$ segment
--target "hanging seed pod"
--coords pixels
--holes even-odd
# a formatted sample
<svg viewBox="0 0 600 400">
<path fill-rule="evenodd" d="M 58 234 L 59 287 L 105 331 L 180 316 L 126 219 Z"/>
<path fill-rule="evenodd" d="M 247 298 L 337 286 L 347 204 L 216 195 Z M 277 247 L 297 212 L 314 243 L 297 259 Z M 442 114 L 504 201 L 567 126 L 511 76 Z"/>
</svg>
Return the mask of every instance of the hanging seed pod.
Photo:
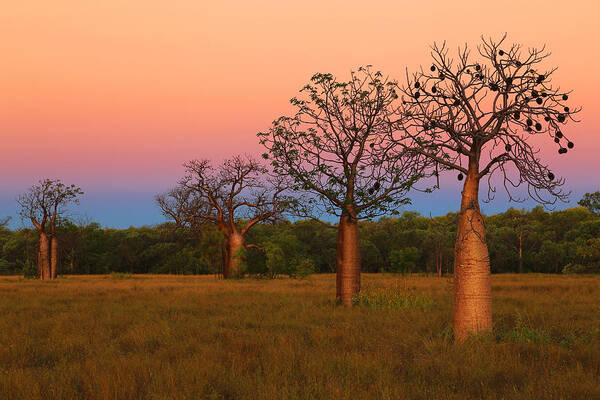
<svg viewBox="0 0 600 400">
<path fill-rule="evenodd" d="M 560 143 L 560 139 L 558 138 L 554 138 L 554 142 L 556 143 Z"/>
<path fill-rule="evenodd" d="M 520 118 L 520 112 L 516 111 L 514 114 L 514 118 L 517 120 L 521 119 Z"/>
<path fill-rule="evenodd" d="M 545 116 L 544 119 L 547 123 L 548 122 L 552 119 L 548 116 Z"/>
<path fill-rule="evenodd" d="M 432 94 L 433 93 L 436 93 L 437 91 L 437 89 L 434 85 L 431 89 Z"/>
<path fill-rule="evenodd" d="M 505 146 L 505 150 L 506 152 L 510 152 L 511 150 L 511 146 L 510 144 L 506 144 Z"/>
<path fill-rule="evenodd" d="M 571 149 L 574 147 L 574 143 L 569 141 L 567 145 L 568 148 Z"/>
<path fill-rule="evenodd" d="M 503 50 L 499 50 L 498 54 L 501 56 L 503 56 L 505 54 Z"/>
<path fill-rule="evenodd" d="M 434 72 L 436 69 L 435 65 L 433 65 L 430 67 L 430 71 Z"/>
<path fill-rule="evenodd" d="M 481 69 L 481 67 L 478 63 L 475 67 L 476 71 L 480 71 Z"/>
<path fill-rule="evenodd" d="M 554 180 L 555 177 L 553 173 L 552 172 L 548 172 L 548 176 L 549 180 L 552 180 L 550 181 Z"/>
<path fill-rule="evenodd" d="M 542 126 L 539 122 L 535 124 L 535 128 L 537 131 L 541 131 L 542 130 Z"/>
<path fill-rule="evenodd" d="M 418 91 L 417 90 L 414 94 L 414 98 L 417 99 L 420 97 L 420 92 Z"/>
<path fill-rule="evenodd" d="M 538 84 L 543 82 L 545 79 L 546 78 L 545 75 L 542 74 L 537 77 L 536 81 Z"/>
<path fill-rule="evenodd" d="M 418 82 L 415 82 L 414 87 L 417 89 L 421 88 L 420 87 L 420 82 L 416 81 Z"/>
<path fill-rule="evenodd" d="M 562 138 L 563 136 L 562 132 L 560 131 L 556 131 L 555 136 L 558 138 Z"/>
<path fill-rule="evenodd" d="M 457 177 L 458 180 L 461 181 L 463 180 L 463 174 L 461 173 L 459 173 Z"/>
<path fill-rule="evenodd" d="M 527 119 L 527 120 L 526 122 L 527 126 L 531 126 L 533 125 L 533 121 L 531 119 Z"/>
<path fill-rule="evenodd" d="M 532 90 L 532 98 L 536 98 L 540 95 L 539 94 L 536 90 Z"/>
<path fill-rule="evenodd" d="M 568 95 L 567 94 L 563 94 L 562 99 L 563 100 L 565 101 L 568 100 Z"/>
<path fill-rule="evenodd" d="M 564 107 L 564 111 L 568 113 L 570 110 L 570 108 L 568 107 Z"/>
<path fill-rule="evenodd" d="M 536 103 L 539 105 L 541 105 L 543 101 L 542 98 L 539 97 L 536 99 Z"/>
<path fill-rule="evenodd" d="M 557 118 L 558 122 L 562 123 L 565 122 L 566 118 L 563 114 L 559 114 Z"/>
</svg>

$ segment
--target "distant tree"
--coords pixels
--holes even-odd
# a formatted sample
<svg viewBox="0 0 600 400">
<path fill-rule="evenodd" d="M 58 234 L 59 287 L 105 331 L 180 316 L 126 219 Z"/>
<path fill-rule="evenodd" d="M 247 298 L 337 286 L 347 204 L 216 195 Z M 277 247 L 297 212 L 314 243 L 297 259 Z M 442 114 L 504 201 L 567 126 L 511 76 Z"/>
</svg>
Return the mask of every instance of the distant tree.
<svg viewBox="0 0 600 400">
<path fill-rule="evenodd" d="M 582 199 L 577 202 L 580 206 L 588 208 L 592 213 L 596 215 L 600 215 L 600 191 L 597 191 L 593 193 L 585 193 Z"/>
<path fill-rule="evenodd" d="M 448 245 L 453 232 L 452 227 L 456 225 L 455 215 L 450 214 L 444 217 L 429 218 L 429 221 L 426 238 L 424 244 L 433 259 L 437 275 L 440 279 L 443 275 L 444 258 L 447 254 Z"/>
<path fill-rule="evenodd" d="M 292 177 L 296 189 L 310 193 L 305 208 L 297 210 L 299 215 L 322 220 L 324 216 L 339 216 L 337 248 L 337 297 L 343 304 L 351 305 L 353 297 L 360 291 L 360 255 L 358 221 L 386 214 L 397 213 L 398 207 L 408 203 L 407 193 L 424 174 L 427 160 L 419 154 L 405 151 L 395 146 L 398 132 L 394 128 L 394 112 L 398 96 L 396 92 L 396 82 L 384 78 L 381 72 L 372 72 L 369 67 L 351 73 L 350 81 L 340 81 L 331 74 L 317 73 L 300 91 L 302 98 L 291 98 L 291 104 L 297 109 L 293 116 L 282 116 L 276 120 L 268 131 L 259 133 L 260 142 L 269 151 L 262 156 L 270 160 L 276 174 Z"/>
<path fill-rule="evenodd" d="M 292 200 L 284 194 L 287 188 L 284 180 L 271 177 L 265 167 L 250 157 L 237 156 L 225 161 L 213 169 L 209 160 L 195 160 L 184 164 L 187 173 L 176 188 L 165 194 L 157 195 L 156 201 L 165 216 L 173 220 L 180 226 L 196 229 L 206 223 L 215 224 L 223 234 L 225 239 L 223 254 L 223 275 L 225 279 L 237 277 L 242 273 L 241 268 L 244 250 L 247 246 L 244 237 L 249 230 L 258 223 L 277 220 Z"/>
<path fill-rule="evenodd" d="M 57 223 L 65 211 L 65 207 L 71 203 L 79 203 L 78 196 L 82 195 L 83 191 L 75 185 L 65 185 L 59 180 L 45 179 L 34 185 L 24 194 L 18 197 L 17 201 L 21 207 L 20 214 L 23 218 L 29 219 L 38 231 L 39 237 L 38 264 L 38 277 L 44 280 L 56 278 L 59 260 L 59 244 L 56 232 Z"/>
<path fill-rule="evenodd" d="M 458 49 L 458 60 L 452 60 L 445 45 L 434 45 L 432 49 L 432 65 L 407 77 L 407 84 L 402 89 L 404 126 L 412 140 L 402 143 L 408 149 L 433 160 L 439 169 L 458 171 L 458 180 L 464 180 L 455 253 L 455 273 L 454 326 L 456 340 L 462 341 L 471 333 L 486 331 L 492 328 L 490 270 L 489 258 L 484 220 L 480 212 L 479 199 L 480 180 L 487 179 L 489 200 L 495 195 L 495 182 L 499 181 L 511 200 L 522 201 L 521 197 L 515 196 L 512 189 L 524 184 L 530 197 L 543 204 L 553 204 L 557 199 L 564 200 L 567 195 L 560 190 L 564 180 L 555 176 L 539 158 L 539 152 L 532 147 L 530 139 L 537 135 L 546 135 L 557 144 L 560 155 L 575 147 L 561 130 L 579 109 L 571 109 L 566 103 L 570 94 L 552 85 L 552 75 L 555 69 L 541 70 L 539 65 L 549 54 L 543 49 L 530 48 L 525 53 L 520 45 L 506 45 L 504 36 L 499 42 L 483 39 L 478 49 L 480 60 L 473 59 L 468 48 Z"/>
<path fill-rule="evenodd" d="M 0 218 L 0 228 L 6 227 L 10 221 L 11 219 L 11 217 L 6 217 L 4 218 Z"/>
</svg>

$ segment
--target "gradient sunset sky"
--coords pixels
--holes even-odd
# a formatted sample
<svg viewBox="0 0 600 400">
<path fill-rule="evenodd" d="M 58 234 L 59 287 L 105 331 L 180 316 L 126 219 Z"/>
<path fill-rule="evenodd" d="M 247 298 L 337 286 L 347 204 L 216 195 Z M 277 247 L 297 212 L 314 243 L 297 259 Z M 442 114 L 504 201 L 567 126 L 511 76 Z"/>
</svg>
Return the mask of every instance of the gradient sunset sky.
<svg viewBox="0 0 600 400">
<path fill-rule="evenodd" d="M 600 113 L 600 7 L 596 1 L 499 1 L 227 1 L 169 0 L 38 1 L 23 0 L 4 3 L 0 13 L 0 216 L 15 215 L 15 227 L 20 226 L 15 197 L 41 178 L 56 178 L 81 186 L 87 194 L 72 214 L 118 228 L 163 222 L 152 196 L 171 187 L 183 173 L 181 163 L 194 158 L 221 158 L 239 153 L 262 153 L 255 134 L 267 128 L 272 120 L 291 109 L 288 102 L 315 72 L 330 72 L 345 77 L 358 66 L 368 64 L 401 81 L 406 70 L 429 64 L 429 45 L 445 39 L 452 49 L 465 43 L 476 44 L 482 34 L 498 38 L 506 31 L 510 42 L 522 43 L 525 47 L 545 45 L 553 52 L 545 67 L 558 66 L 553 82 L 573 91 L 569 102 L 584 109 L 578 116 L 582 123 L 568 125 L 565 131 L 575 143 L 574 151 L 560 157 L 549 139 L 542 153 L 553 169 L 567 179 L 567 189 L 572 190 L 571 203 L 557 206 L 562 208 L 574 205 L 584 192 L 600 190 Z M 447 176 L 436 196 L 415 195 L 412 209 L 437 215 L 458 209 L 460 189 L 454 176 Z M 501 195 L 494 203 L 482 206 L 485 213 L 505 210 L 509 205 Z M 515 207 L 532 207 L 531 201 Z"/>
</svg>

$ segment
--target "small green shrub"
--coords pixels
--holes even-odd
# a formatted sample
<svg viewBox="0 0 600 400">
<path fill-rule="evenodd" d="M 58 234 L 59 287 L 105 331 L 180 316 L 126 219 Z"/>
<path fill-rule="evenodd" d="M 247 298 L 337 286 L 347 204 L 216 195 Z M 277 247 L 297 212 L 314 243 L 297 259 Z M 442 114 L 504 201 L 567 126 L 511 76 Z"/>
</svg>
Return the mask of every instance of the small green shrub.
<svg viewBox="0 0 600 400">
<path fill-rule="evenodd" d="M 128 273 L 116 272 L 112 272 L 111 271 L 110 276 L 112 279 L 131 279 L 134 277 L 133 274 Z"/>
<path fill-rule="evenodd" d="M 388 309 L 418 309 L 424 311 L 430 310 L 433 305 L 433 301 L 430 297 L 423 294 L 416 293 L 410 290 L 398 287 L 386 288 L 372 288 L 366 287 L 354 297 L 354 304 L 361 306 Z"/>
<path fill-rule="evenodd" d="M 584 265 L 573 263 L 568 263 L 562 270 L 562 274 L 585 274 L 596 273 L 600 272 L 600 267 L 593 265 Z"/>
<path fill-rule="evenodd" d="M 29 279 L 34 279 L 38 277 L 37 266 L 33 263 L 31 261 L 27 261 L 24 265 L 22 269 L 23 274 L 24 278 Z"/>
<path fill-rule="evenodd" d="M 517 312 L 515 321 L 515 325 L 513 329 L 504 335 L 505 338 L 514 340 L 514 341 L 522 343 L 550 343 L 551 339 L 549 335 L 542 330 L 532 327 L 529 322 L 524 320 L 522 316 Z"/>
</svg>

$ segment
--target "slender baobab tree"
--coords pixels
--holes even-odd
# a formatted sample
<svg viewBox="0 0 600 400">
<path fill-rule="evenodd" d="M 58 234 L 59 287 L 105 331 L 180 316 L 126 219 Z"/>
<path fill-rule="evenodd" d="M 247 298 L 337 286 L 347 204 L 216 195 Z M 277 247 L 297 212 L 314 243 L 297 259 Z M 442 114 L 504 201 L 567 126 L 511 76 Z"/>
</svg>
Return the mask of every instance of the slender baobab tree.
<svg viewBox="0 0 600 400">
<path fill-rule="evenodd" d="M 401 90 L 403 94 L 402 123 L 411 140 L 402 143 L 406 149 L 427 157 L 435 162 L 437 170 L 458 170 L 458 181 L 464 180 L 455 252 L 454 332 L 457 340 L 462 341 L 470 334 L 489 330 L 492 326 L 490 268 L 484 219 L 480 211 L 479 200 L 480 183 L 483 178 L 487 183 L 487 200 L 493 199 L 497 184 L 503 186 L 510 200 L 521 201 L 525 198 L 514 193 L 514 188 L 525 186 L 529 196 L 542 204 L 552 204 L 568 195 L 561 190 L 564 180 L 557 177 L 539 158 L 540 154 L 531 143 L 535 136 L 548 136 L 556 145 L 560 155 L 575 147 L 563 131 L 565 124 L 573 120 L 573 114 L 580 110 L 568 107 L 569 92 L 562 90 L 551 81 L 555 69 L 544 70 L 540 65 L 550 54 L 543 49 L 532 48 L 525 50 L 519 44 L 507 45 L 504 37 L 498 41 L 482 39 L 476 57 L 472 57 L 469 48 L 459 49 L 457 59 L 453 60 L 449 55 L 445 44 L 432 46 L 432 65 L 411 75 L 407 73 L 407 84 Z"/>
<path fill-rule="evenodd" d="M 398 139 L 393 118 L 398 96 L 396 90 L 397 83 L 366 67 L 351 73 L 350 81 L 340 81 L 330 74 L 320 73 L 314 75 L 308 84 L 300 90 L 301 98 L 291 98 L 291 103 L 296 109 L 295 115 L 279 117 L 269 130 L 258 134 L 260 141 L 268 151 L 263 157 L 271 160 L 275 173 L 293 178 L 295 189 L 309 192 L 309 199 L 299 214 L 322 220 L 324 216 L 334 215 L 339 217 L 337 251 L 337 297 L 343 304 L 351 305 L 353 298 L 360 290 L 360 258 L 358 220 L 397 212 L 398 207 L 408 203 L 407 193 L 419 179 L 423 177 L 428 160 L 417 153 L 405 151 L 394 143 Z"/>
<path fill-rule="evenodd" d="M 175 221 L 178 226 L 196 229 L 204 223 L 216 224 L 224 236 L 225 241 L 224 246 L 223 275 L 225 279 L 238 277 L 243 273 L 240 269 L 244 248 L 252 246 L 245 243 L 244 236 L 253 226 L 261 222 L 274 221 L 281 217 L 287 206 L 292 200 L 284 194 L 287 189 L 284 180 L 269 175 L 268 170 L 260 163 L 249 157 L 237 156 L 225 161 L 213 170 L 208 160 L 195 160 L 184 164 L 187 174 L 179 183 L 176 188 L 165 194 L 157 195 L 156 201 L 165 216 Z"/>
<path fill-rule="evenodd" d="M 7 226 L 11 219 L 11 217 L 7 217 L 0 219 L 0 228 Z"/>
<path fill-rule="evenodd" d="M 56 234 L 56 226 L 65 211 L 65 207 L 71 203 L 79 203 L 78 196 L 82 195 L 83 191 L 75 185 L 65 185 L 59 180 L 45 179 L 34 185 L 24 194 L 18 197 L 17 201 L 21 207 L 20 214 L 23 218 L 29 219 L 38 231 L 39 237 L 38 262 L 38 272 L 39 278 L 44 280 L 56 278 L 58 266 L 59 243 Z"/>
</svg>

